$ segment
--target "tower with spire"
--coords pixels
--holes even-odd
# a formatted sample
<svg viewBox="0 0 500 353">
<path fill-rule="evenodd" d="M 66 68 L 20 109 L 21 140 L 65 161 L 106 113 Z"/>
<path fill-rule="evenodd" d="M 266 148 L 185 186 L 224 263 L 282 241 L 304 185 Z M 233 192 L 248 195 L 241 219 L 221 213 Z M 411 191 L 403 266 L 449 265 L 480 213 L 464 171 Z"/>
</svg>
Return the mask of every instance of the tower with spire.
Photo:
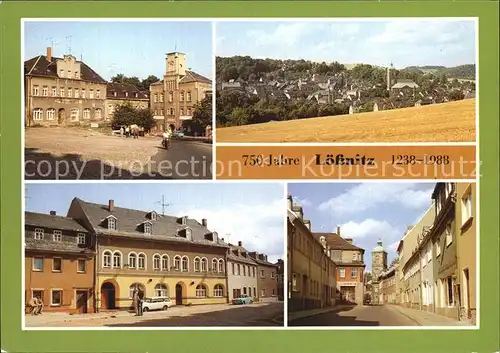
<svg viewBox="0 0 500 353">
<path fill-rule="evenodd" d="M 387 253 L 383 247 L 381 239 L 379 237 L 377 244 L 377 245 L 372 251 L 372 275 L 373 279 L 377 279 L 382 272 L 387 269 Z"/>
<path fill-rule="evenodd" d="M 393 64 L 392 62 L 388 68 L 387 66 L 387 79 L 386 77 L 387 85 L 387 91 L 391 91 L 392 79 Z"/>
</svg>

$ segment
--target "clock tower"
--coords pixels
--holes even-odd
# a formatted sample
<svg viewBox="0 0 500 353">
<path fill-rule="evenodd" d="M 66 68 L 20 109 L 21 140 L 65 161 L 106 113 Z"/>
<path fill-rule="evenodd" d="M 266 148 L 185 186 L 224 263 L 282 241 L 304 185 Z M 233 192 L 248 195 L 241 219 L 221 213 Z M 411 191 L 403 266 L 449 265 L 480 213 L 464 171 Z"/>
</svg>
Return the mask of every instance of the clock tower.
<svg viewBox="0 0 500 353">
<path fill-rule="evenodd" d="M 379 239 L 378 243 L 377 241 L 377 246 L 373 249 L 372 254 L 372 276 L 374 280 L 378 280 L 377 279 L 382 272 L 387 269 L 387 253 L 383 247 L 382 245 L 382 241 Z"/>
</svg>

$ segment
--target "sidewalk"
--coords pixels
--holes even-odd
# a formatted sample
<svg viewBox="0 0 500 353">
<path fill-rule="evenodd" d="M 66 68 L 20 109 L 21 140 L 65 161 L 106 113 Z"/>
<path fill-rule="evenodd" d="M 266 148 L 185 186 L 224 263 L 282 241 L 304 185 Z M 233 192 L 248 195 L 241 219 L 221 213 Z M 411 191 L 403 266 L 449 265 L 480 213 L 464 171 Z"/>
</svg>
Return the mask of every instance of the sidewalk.
<svg viewBox="0 0 500 353">
<path fill-rule="evenodd" d="M 307 310 L 304 310 L 293 312 L 288 313 L 288 322 L 299 319 L 317 315 L 341 310 L 347 308 L 353 308 L 356 306 L 354 305 L 337 305 L 333 307 Z"/>
<path fill-rule="evenodd" d="M 414 321 L 421 326 L 474 326 L 469 323 L 461 321 L 457 321 L 453 319 L 430 312 L 427 311 L 401 307 L 402 306 L 388 304 L 386 307 L 403 315 Z"/>
</svg>

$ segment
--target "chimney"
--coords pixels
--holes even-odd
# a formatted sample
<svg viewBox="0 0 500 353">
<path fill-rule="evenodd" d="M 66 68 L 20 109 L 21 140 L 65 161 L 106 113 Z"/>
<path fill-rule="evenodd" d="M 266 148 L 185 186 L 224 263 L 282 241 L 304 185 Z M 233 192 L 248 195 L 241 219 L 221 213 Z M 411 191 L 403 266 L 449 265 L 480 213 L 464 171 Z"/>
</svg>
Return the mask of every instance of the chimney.
<svg viewBox="0 0 500 353">
<path fill-rule="evenodd" d="M 221 241 L 224 242 L 224 238 L 221 238 Z"/>
<path fill-rule="evenodd" d="M 202 225 L 203 227 L 207 227 L 207 219 L 202 219 Z"/>
<path fill-rule="evenodd" d="M 54 210 L 50 211 L 50 215 L 52 216 L 56 216 L 56 211 L 52 211 Z"/>
<path fill-rule="evenodd" d="M 109 212 L 113 212 L 114 208 L 114 200 L 110 199 L 108 203 L 108 208 Z"/>
<path fill-rule="evenodd" d="M 353 239 L 351 238 L 345 238 L 344 240 L 350 244 L 354 243 L 353 242 Z"/>
<path fill-rule="evenodd" d="M 242 247 L 242 241 L 238 241 L 238 246 L 241 247 Z"/>
<path fill-rule="evenodd" d="M 264 255 L 264 260 L 267 261 L 268 261 L 268 256 L 266 255 Z"/>
<path fill-rule="evenodd" d="M 51 52 L 52 48 L 51 47 L 47 47 L 46 52 L 46 56 L 48 61 L 50 62 L 52 58 Z"/>
<path fill-rule="evenodd" d="M 340 235 L 340 226 L 337 226 L 337 235 L 341 236 Z"/>
</svg>

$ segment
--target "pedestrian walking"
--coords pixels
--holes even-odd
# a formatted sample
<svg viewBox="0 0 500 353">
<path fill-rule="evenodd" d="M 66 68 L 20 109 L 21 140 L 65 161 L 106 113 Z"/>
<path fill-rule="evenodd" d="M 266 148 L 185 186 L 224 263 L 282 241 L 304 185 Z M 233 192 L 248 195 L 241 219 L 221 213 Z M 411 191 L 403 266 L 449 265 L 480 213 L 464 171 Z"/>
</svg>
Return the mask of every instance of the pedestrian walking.
<svg viewBox="0 0 500 353">
<path fill-rule="evenodd" d="M 130 127 L 128 126 L 126 126 L 125 130 L 125 134 L 127 138 L 129 137 L 130 133 Z"/>
<path fill-rule="evenodd" d="M 143 316 L 143 297 L 142 299 L 139 295 L 139 316 Z"/>
<path fill-rule="evenodd" d="M 133 291 L 133 304 L 134 308 L 135 316 L 139 316 L 139 301 L 138 290 L 136 286 Z"/>
<path fill-rule="evenodd" d="M 122 125 L 120 128 L 120 134 L 122 138 L 124 134 L 124 128 Z"/>
</svg>

